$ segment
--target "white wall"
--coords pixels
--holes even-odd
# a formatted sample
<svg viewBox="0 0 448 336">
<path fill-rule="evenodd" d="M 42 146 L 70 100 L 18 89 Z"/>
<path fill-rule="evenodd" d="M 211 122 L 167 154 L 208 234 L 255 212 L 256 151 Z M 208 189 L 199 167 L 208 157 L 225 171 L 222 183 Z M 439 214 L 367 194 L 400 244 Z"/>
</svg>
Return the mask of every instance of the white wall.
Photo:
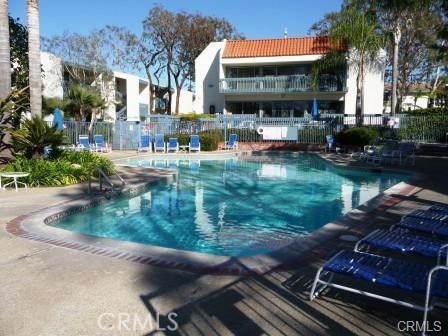
<svg viewBox="0 0 448 336">
<path fill-rule="evenodd" d="M 179 106 L 179 114 L 185 114 L 194 112 L 193 99 L 193 93 L 187 90 L 182 89 L 180 93 Z M 176 91 L 175 91 L 172 96 L 171 113 L 173 114 L 175 113 L 176 101 Z"/>
<path fill-rule="evenodd" d="M 384 75 L 386 60 L 386 55 L 384 51 L 380 51 L 378 57 L 371 63 L 366 65 L 365 72 L 363 90 L 364 95 L 363 114 L 383 114 L 384 84 Z M 356 80 L 358 73 L 358 68 L 352 50 L 348 60 L 347 85 L 347 92 L 345 96 L 345 114 L 356 114 L 356 101 L 357 87 Z"/>
<path fill-rule="evenodd" d="M 46 97 L 52 97 L 56 98 L 63 99 L 63 72 L 61 59 L 54 55 L 50 53 L 45 52 L 41 52 L 40 56 L 41 60 L 42 68 L 44 72 L 44 77 L 42 81 L 43 87 L 42 95 Z"/>
<path fill-rule="evenodd" d="M 220 63 L 222 50 L 225 42 L 213 42 L 209 44 L 195 60 L 195 71 L 196 91 L 195 104 L 194 109 L 196 113 L 208 113 L 210 105 L 214 105 L 216 113 L 222 113 L 224 109 L 224 95 L 219 92 L 219 84 L 220 72 L 222 72 L 222 68 Z"/>
</svg>

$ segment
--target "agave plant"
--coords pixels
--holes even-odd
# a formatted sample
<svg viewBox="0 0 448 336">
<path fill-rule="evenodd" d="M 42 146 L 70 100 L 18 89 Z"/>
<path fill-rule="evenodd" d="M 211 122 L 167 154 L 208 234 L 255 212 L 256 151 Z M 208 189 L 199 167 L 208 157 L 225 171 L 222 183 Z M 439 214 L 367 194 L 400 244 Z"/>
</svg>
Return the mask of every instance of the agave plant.
<svg viewBox="0 0 448 336">
<path fill-rule="evenodd" d="M 30 119 L 25 120 L 22 124 L 20 129 L 12 131 L 11 132 L 15 149 L 24 153 L 27 158 L 42 158 L 44 154 L 44 149 L 50 146 L 53 151 L 56 151 L 58 146 L 62 144 L 63 140 L 63 132 L 58 130 L 56 125 L 51 127 L 38 116 L 35 116 Z"/>
</svg>

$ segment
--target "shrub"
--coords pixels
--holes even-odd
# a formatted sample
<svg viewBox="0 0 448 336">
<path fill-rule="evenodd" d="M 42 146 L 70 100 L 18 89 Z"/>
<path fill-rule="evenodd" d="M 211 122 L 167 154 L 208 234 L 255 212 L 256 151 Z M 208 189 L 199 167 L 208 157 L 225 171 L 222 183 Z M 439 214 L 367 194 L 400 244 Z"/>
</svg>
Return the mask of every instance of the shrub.
<svg viewBox="0 0 448 336">
<path fill-rule="evenodd" d="M 210 119 L 214 118 L 214 115 L 208 114 L 197 114 L 193 112 L 192 113 L 184 114 L 179 115 L 178 118 L 182 121 L 195 121 L 199 119 Z"/>
<path fill-rule="evenodd" d="M 113 165 L 110 160 L 93 153 L 87 152 L 64 151 L 57 159 L 30 159 L 23 156 L 15 158 L 17 159 L 10 162 L 4 167 L 3 171 L 17 171 L 28 172 L 30 176 L 20 179 L 31 187 L 48 186 L 60 186 L 83 182 L 88 180 L 89 174 L 93 167 L 98 166 L 102 168 L 109 176 L 112 172 Z"/>
<path fill-rule="evenodd" d="M 377 129 L 369 127 L 356 127 L 350 128 L 344 130 L 338 134 L 337 139 L 341 144 L 346 145 L 358 146 L 363 147 L 363 146 L 371 144 L 375 139 L 379 137 L 379 132 Z"/>
<path fill-rule="evenodd" d="M 23 152 L 26 158 L 39 158 L 43 156 L 45 147 L 50 146 L 53 151 L 57 151 L 57 147 L 63 143 L 63 133 L 57 129 L 57 126 L 51 127 L 38 116 L 35 116 L 29 120 L 28 119 L 23 122 L 20 129 L 12 131 L 11 132 L 15 149 L 19 152 Z"/>
<path fill-rule="evenodd" d="M 201 146 L 201 150 L 204 151 L 214 151 L 218 149 L 218 146 L 221 139 L 222 138 L 220 132 L 212 131 L 214 132 L 203 132 L 199 133 L 199 135 Z"/>
<path fill-rule="evenodd" d="M 164 136 L 165 143 L 166 142 L 168 142 L 168 139 L 171 138 L 177 138 L 179 143 L 179 145 L 188 145 L 190 140 L 190 135 L 188 134 L 168 134 Z"/>
<path fill-rule="evenodd" d="M 263 137 L 259 134 L 258 133 L 256 129 L 248 128 L 240 128 L 242 129 L 236 128 L 230 128 L 226 131 L 227 135 L 227 139 L 228 138 L 230 134 L 237 134 L 237 137 L 238 141 L 243 141 L 254 142 L 261 141 Z"/>
<path fill-rule="evenodd" d="M 444 115 L 442 114 L 448 115 L 448 107 L 434 107 L 430 108 L 420 109 L 406 111 L 402 111 L 402 114 L 413 115 Z"/>
</svg>

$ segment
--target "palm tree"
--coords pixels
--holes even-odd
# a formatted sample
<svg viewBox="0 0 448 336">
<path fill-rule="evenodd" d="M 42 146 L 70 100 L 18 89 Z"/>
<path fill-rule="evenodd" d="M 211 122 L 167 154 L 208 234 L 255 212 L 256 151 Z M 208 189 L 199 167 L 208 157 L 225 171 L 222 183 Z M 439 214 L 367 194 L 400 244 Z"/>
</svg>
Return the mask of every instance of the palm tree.
<svg viewBox="0 0 448 336">
<path fill-rule="evenodd" d="M 384 44 L 384 39 L 382 34 L 380 34 L 376 23 L 371 21 L 371 19 L 355 9 L 348 7 L 336 15 L 335 19 L 330 28 L 329 34 L 332 47 L 332 51 L 321 59 L 314 67 L 313 72 L 318 73 L 332 68 L 339 67 L 348 61 L 350 64 L 354 65 L 357 73 L 356 115 L 360 118 L 364 109 L 364 97 L 363 88 L 366 68 L 374 65 Z M 348 52 L 348 60 L 344 59 L 346 56 L 345 52 L 341 52 L 341 43 L 344 43 Z M 317 78 L 315 74 L 314 78 Z"/>
<path fill-rule="evenodd" d="M 11 69 L 10 56 L 9 33 L 8 0 L 0 0 L 0 100 L 4 99 L 10 94 L 11 86 Z"/>
<path fill-rule="evenodd" d="M 38 0 L 27 0 L 27 10 L 28 30 L 29 38 L 28 42 L 29 60 L 29 74 L 30 96 L 30 106 L 32 115 L 41 116 L 42 108 L 42 85 L 41 72 L 40 49 L 39 15 Z"/>
<path fill-rule="evenodd" d="M 78 85 L 74 85 L 76 86 L 71 87 L 68 93 L 67 97 L 73 113 L 76 120 L 85 121 L 85 111 L 90 108 L 94 101 L 92 94 L 87 90 Z"/>
</svg>

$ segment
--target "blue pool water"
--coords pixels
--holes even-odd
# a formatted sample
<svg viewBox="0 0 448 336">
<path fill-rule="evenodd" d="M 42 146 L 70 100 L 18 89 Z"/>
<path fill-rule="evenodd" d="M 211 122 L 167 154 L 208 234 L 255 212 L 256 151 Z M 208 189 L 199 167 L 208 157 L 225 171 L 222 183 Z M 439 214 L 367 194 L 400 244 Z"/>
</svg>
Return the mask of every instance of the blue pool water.
<svg viewBox="0 0 448 336">
<path fill-rule="evenodd" d="M 164 160 L 138 159 L 126 163 L 131 166 L 153 166 L 178 170 L 178 179 L 171 183 L 160 183 L 135 196 L 119 198 L 81 213 L 67 217 L 53 225 L 60 228 L 95 236 L 191 251 L 230 256 L 240 256 L 265 253 L 284 245 L 293 239 L 308 234 L 370 199 L 391 186 L 406 179 L 406 175 L 335 169 L 314 154 L 262 154 L 240 159 L 198 161 L 192 160 L 168 161 Z"/>
</svg>

